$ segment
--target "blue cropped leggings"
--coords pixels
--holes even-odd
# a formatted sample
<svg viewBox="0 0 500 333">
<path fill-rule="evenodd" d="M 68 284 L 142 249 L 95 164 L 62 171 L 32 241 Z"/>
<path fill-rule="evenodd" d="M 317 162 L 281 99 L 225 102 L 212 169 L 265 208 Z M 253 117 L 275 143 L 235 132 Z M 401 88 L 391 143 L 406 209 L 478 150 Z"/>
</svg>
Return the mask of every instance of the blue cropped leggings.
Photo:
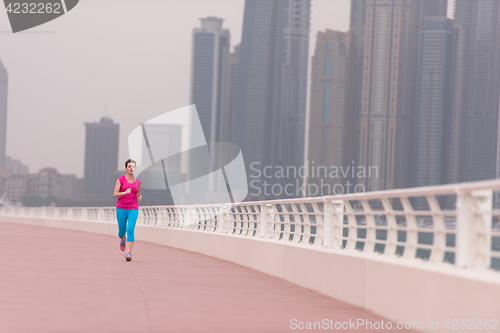
<svg viewBox="0 0 500 333">
<path fill-rule="evenodd" d="M 136 224 L 138 216 L 138 209 L 132 210 L 128 210 L 116 208 L 116 214 L 119 228 L 118 235 L 120 238 L 124 238 L 127 233 L 127 242 L 134 242 L 135 238 L 134 235 L 134 231 Z"/>
</svg>

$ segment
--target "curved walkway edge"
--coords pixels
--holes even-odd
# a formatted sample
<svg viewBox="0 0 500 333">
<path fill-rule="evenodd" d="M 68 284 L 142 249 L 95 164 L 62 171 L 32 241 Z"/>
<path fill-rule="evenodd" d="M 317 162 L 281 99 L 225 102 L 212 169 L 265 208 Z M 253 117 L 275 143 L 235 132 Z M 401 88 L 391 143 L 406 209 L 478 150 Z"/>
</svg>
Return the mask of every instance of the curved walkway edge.
<svg viewBox="0 0 500 333">
<path fill-rule="evenodd" d="M 423 262 L 417 264 L 405 262 L 403 258 L 388 258 L 375 254 L 368 256 L 344 250 L 314 249 L 307 246 L 231 235 L 188 230 L 156 227 L 138 226 L 136 230 L 136 236 L 139 241 L 145 241 L 200 253 L 238 264 L 322 293 L 358 307 L 364 308 L 394 321 L 407 322 L 422 322 L 422 331 L 437 331 L 428 327 L 430 323 L 439 322 L 441 326 L 448 320 L 468 318 L 477 319 L 498 319 L 498 299 L 500 299 L 500 281 L 498 273 L 490 272 L 458 272 L 453 266 L 436 268 L 431 263 Z M 11 222 L 76 230 L 108 235 L 116 236 L 116 224 L 109 223 L 31 218 L 7 217 L 1 216 L 0 221 Z"/>
</svg>

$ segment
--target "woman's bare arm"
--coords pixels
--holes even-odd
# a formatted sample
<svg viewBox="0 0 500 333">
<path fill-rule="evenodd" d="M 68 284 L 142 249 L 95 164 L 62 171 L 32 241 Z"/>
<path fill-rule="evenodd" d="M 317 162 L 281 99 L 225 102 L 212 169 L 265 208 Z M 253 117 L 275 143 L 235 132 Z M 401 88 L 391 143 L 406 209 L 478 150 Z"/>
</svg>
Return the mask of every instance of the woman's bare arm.
<svg viewBox="0 0 500 333">
<path fill-rule="evenodd" d="M 123 192 L 119 192 L 121 185 L 119 179 L 116 180 L 113 196 L 114 198 L 118 198 L 130 193 L 131 191 L 131 189 L 130 188 Z"/>
<path fill-rule="evenodd" d="M 140 202 L 142 199 L 141 190 L 141 186 L 139 186 L 137 196 L 138 201 Z"/>
</svg>

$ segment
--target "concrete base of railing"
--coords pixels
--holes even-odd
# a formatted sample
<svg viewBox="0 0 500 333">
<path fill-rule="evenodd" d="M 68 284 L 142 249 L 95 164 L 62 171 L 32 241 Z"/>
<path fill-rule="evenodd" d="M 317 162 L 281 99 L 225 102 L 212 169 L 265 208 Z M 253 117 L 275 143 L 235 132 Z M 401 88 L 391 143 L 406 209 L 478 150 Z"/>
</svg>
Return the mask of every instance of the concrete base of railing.
<svg viewBox="0 0 500 333">
<path fill-rule="evenodd" d="M 200 231 L 159 227 L 136 226 L 136 240 L 150 242 L 196 252 L 222 259 L 277 277 L 372 311 L 394 321 L 406 323 L 422 322 L 421 331 L 432 332 L 440 332 L 449 331 L 444 326 L 448 320 L 451 329 L 454 320 L 458 320 L 456 327 L 460 327 L 460 320 L 465 319 L 469 325 L 473 319 L 475 328 L 479 320 L 500 321 L 500 273 L 485 271 L 481 272 L 458 269 L 451 265 L 436 265 L 428 262 L 412 261 L 375 254 L 369 255 L 355 251 L 325 249 L 320 247 Z M 117 236 L 117 224 L 111 223 L 4 216 L 0 216 L 0 222 L 8 222 L 60 228 Z M 438 321 L 439 329 L 429 329 L 429 324 Z"/>
</svg>

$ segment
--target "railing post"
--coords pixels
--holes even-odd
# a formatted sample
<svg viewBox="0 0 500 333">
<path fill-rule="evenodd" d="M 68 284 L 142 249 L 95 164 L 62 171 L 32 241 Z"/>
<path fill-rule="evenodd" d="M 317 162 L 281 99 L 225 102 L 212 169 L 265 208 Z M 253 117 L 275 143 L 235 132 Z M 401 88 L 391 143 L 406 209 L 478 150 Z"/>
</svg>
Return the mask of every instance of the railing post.
<svg viewBox="0 0 500 333">
<path fill-rule="evenodd" d="M 323 246 L 328 247 L 339 249 L 342 247 L 342 239 L 344 208 L 344 202 L 340 200 L 336 201 L 324 201 L 324 239 Z"/>
<path fill-rule="evenodd" d="M 185 209 L 183 225 L 181 227 L 187 228 L 192 226 L 194 222 L 191 209 L 188 207 L 185 208 Z"/>
<path fill-rule="evenodd" d="M 387 234 L 386 245 L 384 251 L 384 255 L 395 256 L 396 254 L 398 238 L 398 232 L 397 227 L 398 229 L 397 221 L 392 205 L 388 198 L 381 198 L 382 205 L 383 205 L 386 216 L 387 226 Z"/>
<path fill-rule="evenodd" d="M 262 238 L 271 238 L 269 237 L 268 236 L 268 225 L 270 221 L 269 213 L 271 213 L 270 207 L 272 207 L 272 205 L 261 204 L 260 207 L 261 211 L 260 212 L 260 226 L 259 231 Z"/>
<path fill-rule="evenodd" d="M 161 225 L 163 224 L 163 209 L 160 207 L 158 207 L 154 210 L 156 214 L 156 225 L 160 226 Z"/>
<path fill-rule="evenodd" d="M 484 269 L 490 267 L 491 257 L 490 253 L 491 245 L 491 226 L 492 190 L 483 190 L 485 191 L 465 192 L 459 191 L 457 194 L 457 214 L 456 237 L 456 257 L 455 259 L 457 267 L 471 269 L 475 268 Z"/>
<path fill-rule="evenodd" d="M 446 232 L 444 220 L 439 203 L 433 194 L 428 194 L 426 198 L 432 214 L 433 224 L 434 228 L 433 239 L 433 243 L 429 261 L 438 263 L 443 262 L 445 254 L 446 246 Z"/>
<path fill-rule="evenodd" d="M 175 208 L 170 208 L 166 207 L 168 208 L 164 208 L 164 219 L 163 219 L 166 227 L 178 227 L 176 221 L 178 221 L 179 211 L 179 209 L 174 207 Z"/>
<path fill-rule="evenodd" d="M 365 243 L 363 249 L 364 252 L 370 252 L 368 253 L 374 252 L 375 248 L 376 240 L 376 225 L 375 221 L 374 214 L 369 203 L 368 203 L 367 199 L 361 199 L 360 201 L 363 207 L 365 215 L 366 221 L 366 236 Z M 359 238 L 358 241 L 362 241 Z"/>
<path fill-rule="evenodd" d="M 145 225 L 146 217 L 145 219 L 146 212 L 145 214 L 145 209 L 146 208 L 142 207 L 140 208 L 139 208 L 138 212 L 137 225 Z M 150 221 L 148 218 L 148 222 Z M 149 210 L 148 211 L 149 213 Z"/>
<path fill-rule="evenodd" d="M 216 229 L 218 233 L 225 233 L 227 222 L 227 206 L 221 206 L 223 205 L 219 206 L 218 219 L 217 228 Z"/>
<path fill-rule="evenodd" d="M 406 244 L 405 242 L 403 257 L 408 258 L 415 258 L 417 250 L 418 242 L 418 230 L 417 226 L 416 219 L 413 208 L 409 200 L 406 196 L 400 197 L 400 200 L 405 214 L 406 226 Z"/>
<path fill-rule="evenodd" d="M 353 207 L 351 203 L 347 200 L 346 199 L 345 205 L 345 209 L 347 214 L 348 220 L 348 234 L 345 247 L 346 249 L 353 250 L 356 248 L 357 238 L 357 224 L 355 212 Z"/>
</svg>

